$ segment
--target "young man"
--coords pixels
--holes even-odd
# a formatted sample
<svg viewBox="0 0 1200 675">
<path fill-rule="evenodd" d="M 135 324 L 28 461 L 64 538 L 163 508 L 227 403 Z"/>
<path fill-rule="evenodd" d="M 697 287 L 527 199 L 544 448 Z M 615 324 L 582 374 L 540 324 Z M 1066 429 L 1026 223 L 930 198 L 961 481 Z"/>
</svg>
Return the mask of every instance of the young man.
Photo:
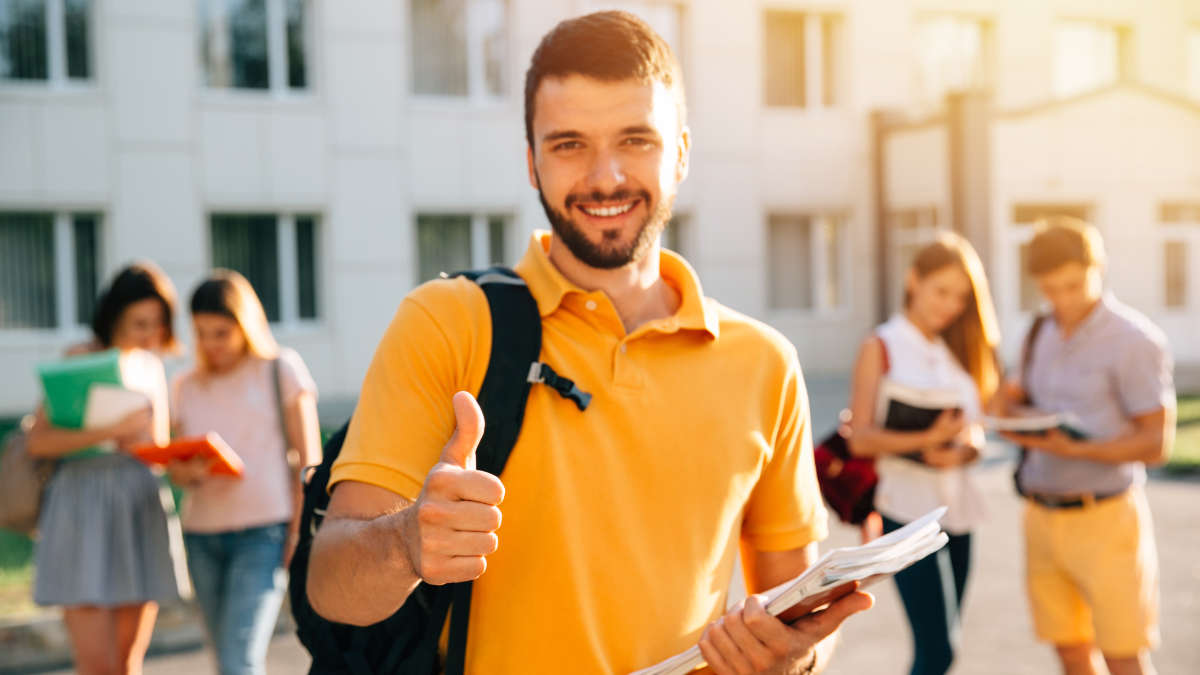
<svg viewBox="0 0 1200 675">
<path fill-rule="evenodd" d="M 486 370 L 491 334 L 487 302 L 477 285 L 462 279 L 431 281 L 405 298 L 376 353 L 333 478 L 332 502 L 312 552 L 308 591 L 314 608 L 333 621 L 370 625 L 394 613 L 418 582 L 438 584 L 475 579 L 465 666 L 468 673 L 628 673 L 698 643 L 716 673 L 815 673 L 827 663 L 831 635 L 846 617 L 871 605 L 870 596 L 856 592 L 820 613 L 783 622 L 767 614 L 756 596 L 725 614 L 726 591 L 739 547 L 751 591 L 763 591 L 802 572 L 813 560 L 827 525 L 812 462 L 807 398 L 794 348 L 778 333 L 703 297 L 697 277 L 681 258 L 658 249 L 679 183 L 687 175 L 690 143 L 680 71 L 665 42 L 641 21 L 626 13 L 604 12 L 562 22 L 545 37 L 532 58 L 524 89 L 528 171 L 554 232 L 536 234 L 517 269 L 536 299 L 543 325 L 542 361 L 594 396 L 584 413 L 546 387 L 533 387 L 517 444 L 500 479 L 471 468 L 484 423 L 474 398 Z"/>
<path fill-rule="evenodd" d="M 1006 437 L 1030 449 L 1017 477 L 1028 502 L 1025 517 L 1028 591 L 1037 637 L 1055 645 L 1065 674 L 1086 675 L 1098 672 L 1097 646 L 1112 675 L 1153 673 L 1149 652 L 1157 643 L 1157 562 L 1151 520 L 1143 489 L 1146 465 L 1164 462 L 1173 439 L 1175 404 L 1171 359 L 1162 334 L 1147 318 L 1103 292 L 1104 247 L 1095 228 L 1076 219 L 1061 217 L 1042 222 L 1030 246 L 1029 271 L 1052 308 L 1030 343 L 1026 381 L 1009 389 L 1009 400 L 1025 400 L 1045 412 L 1071 412 L 1080 419 L 1087 440 L 1076 440 L 1056 430 L 1043 437 L 1010 434 Z"/>
</svg>

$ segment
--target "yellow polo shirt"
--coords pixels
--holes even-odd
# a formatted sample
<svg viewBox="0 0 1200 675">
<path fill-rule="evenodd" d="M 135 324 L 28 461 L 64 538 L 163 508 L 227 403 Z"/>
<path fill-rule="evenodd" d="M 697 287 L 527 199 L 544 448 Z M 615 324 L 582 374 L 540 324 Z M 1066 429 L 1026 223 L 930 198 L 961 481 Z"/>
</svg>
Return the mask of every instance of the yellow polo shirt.
<svg viewBox="0 0 1200 675">
<path fill-rule="evenodd" d="M 703 297 L 698 278 L 680 256 L 663 251 L 660 274 L 683 298 L 677 314 L 626 333 L 613 305 L 603 292 L 587 292 L 566 281 L 546 256 L 550 234 L 538 233 L 517 268 L 537 302 L 544 326 L 541 360 L 594 396 L 584 412 L 545 385 L 533 385 L 520 437 L 501 476 L 506 488 L 499 548 L 473 590 L 466 663 L 469 674 L 623 674 L 649 665 L 695 644 L 707 623 L 722 615 L 740 540 L 761 551 L 793 550 L 826 537 L 826 516 L 814 474 L 806 392 L 793 345 L 774 330 Z M 330 485 L 346 480 L 374 484 L 414 500 L 455 426 L 451 398 L 459 390 L 478 392 L 486 372 L 491 336 L 489 310 L 482 290 L 466 278 L 428 282 L 404 299 L 376 352 Z"/>
</svg>

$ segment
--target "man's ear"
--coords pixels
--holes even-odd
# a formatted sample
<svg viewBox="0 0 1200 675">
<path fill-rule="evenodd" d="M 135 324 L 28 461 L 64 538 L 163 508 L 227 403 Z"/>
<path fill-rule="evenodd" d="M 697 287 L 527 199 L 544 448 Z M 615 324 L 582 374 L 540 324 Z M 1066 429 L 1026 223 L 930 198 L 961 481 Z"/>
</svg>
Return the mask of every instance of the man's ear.
<svg viewBox="0 0 1200 675">
<path fill-rule="evenodd" d="M 527 145 L 527 162 L 528 178 L 531 186 L 536 190 L 540 190 L 540 187 L 534 163 L 533 148 Z"/>
<path fill-rule="evenodd" d="M 680 133 L 676 166 L 676 183 L 682 183 L 688 175 L 690 166 L 690 149 L 691 145 L 690 130 L 687 126 L 684 126 Z"/>
</svg>

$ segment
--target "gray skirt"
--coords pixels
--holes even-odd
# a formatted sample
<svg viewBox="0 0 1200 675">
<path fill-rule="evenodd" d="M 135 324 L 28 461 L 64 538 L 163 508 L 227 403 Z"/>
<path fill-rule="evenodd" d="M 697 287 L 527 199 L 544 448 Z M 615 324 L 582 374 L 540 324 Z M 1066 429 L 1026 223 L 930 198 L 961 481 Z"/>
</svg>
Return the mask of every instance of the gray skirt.
<svg viewBox="0 0 1200 675">
<path fill-rule="evenodd" d="M 124 454 L 116 453 L 62 462 L 48 484 L 39 517 L 39 537 L 34 548 L 35 573 L 34 600 L 39 605 L 89 606 L 112 607 L 148 602 L 171 603 L 190 592 L 179 526 L 169 489 L 144 464 Z"/>
</svg>

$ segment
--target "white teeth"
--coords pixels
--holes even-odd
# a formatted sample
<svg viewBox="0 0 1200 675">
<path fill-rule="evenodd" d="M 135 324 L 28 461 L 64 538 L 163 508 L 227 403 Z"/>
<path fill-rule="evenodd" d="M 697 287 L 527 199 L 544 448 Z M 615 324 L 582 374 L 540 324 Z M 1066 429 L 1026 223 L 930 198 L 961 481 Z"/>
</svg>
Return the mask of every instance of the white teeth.
<svg viewBox="0 0 1200 675">
<path fill-rule="evenodd" d="M 597 217 L 611 217 L 623 214 L 630 210 L 634 204 L 633 202 L 619 206 L 595 208 L 588 208 L 584 207 L 583 210 L 590 215 Z"/>
</svg>

